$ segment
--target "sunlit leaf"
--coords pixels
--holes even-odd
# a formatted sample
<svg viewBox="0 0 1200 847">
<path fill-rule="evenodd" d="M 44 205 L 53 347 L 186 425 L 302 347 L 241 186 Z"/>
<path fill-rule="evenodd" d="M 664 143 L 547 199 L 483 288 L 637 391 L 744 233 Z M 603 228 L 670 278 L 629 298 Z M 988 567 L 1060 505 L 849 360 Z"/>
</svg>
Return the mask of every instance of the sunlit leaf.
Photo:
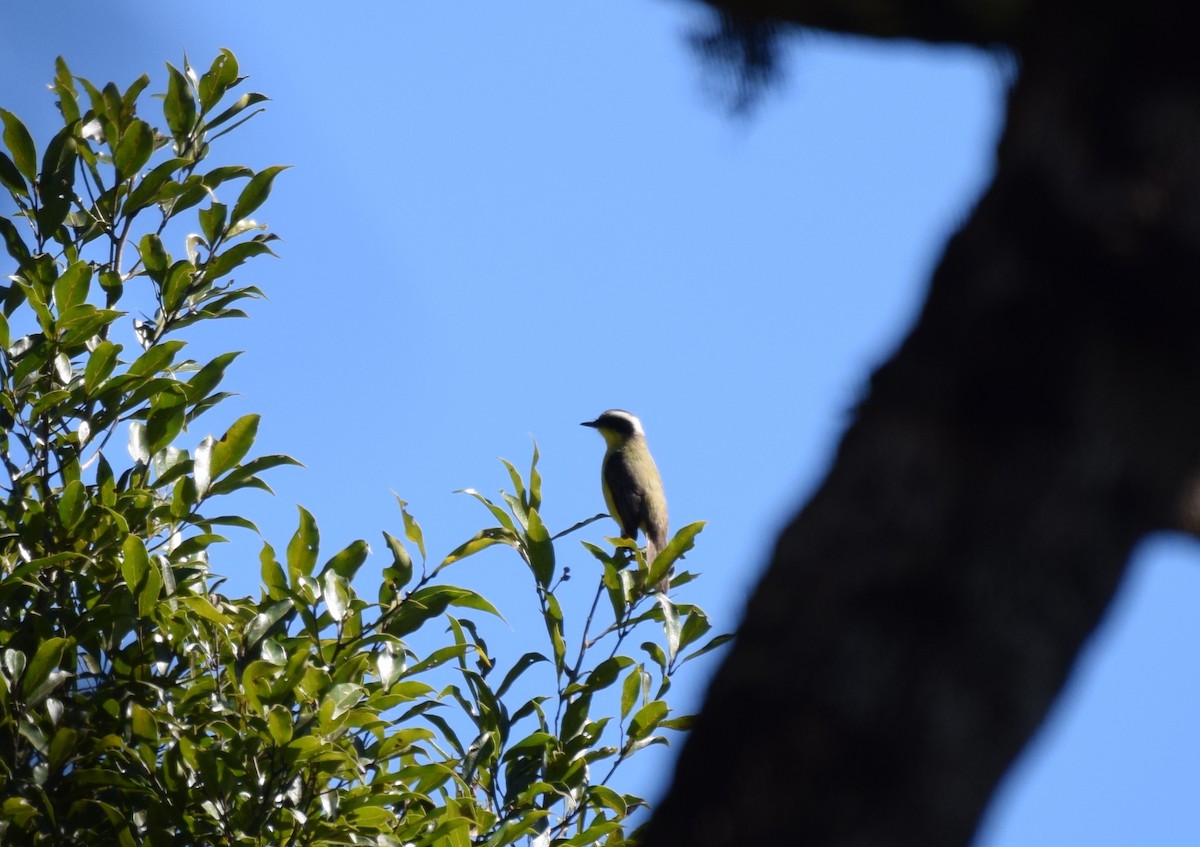
<svg viewBox="0 0 1200 847">
<path fill-rule="evenodd" d="M 196 105 L 187 80 L 181 72 L 169 63 L 167 67 L 169 76 L 168 88 L 163 107 L 168 126 L 177 143 L 181 142 L 191 131 L 195 122 L 196 112 Z"/>
<path fill-rule="evenodd" d="M 38 167 L 36 147 L 30 134 L 22 122 L 13 113 L 0 108 L 0 120 L 4 124 L 3 140 L 11 156 L 13 163 L 23 177 L 31 184 L 36 180 Z"/>
<path fill-rule="evenodd" d="M 118 172 L 118 180 L 125 179 L 135 174 L 148 162 L 153 151 L 153 132 L 150 126 L 143 121 L 136 119 L 126 127 L 114 153 L 114 164 Z"/>
<path fill-rule="evenodd" d="M 358 570 L 365 561 L 371 550 L 366 541 L 360 539 L 353 542 L 326 562 L 322 569 L 324 573 L 333 572 L 348 580 L 353 579 Z"/>
<path fill-rule="evenodd" d="M 646 585 L 651 586 L 655 585 L 663 579 L 681 556 L 693 548 L 696 536 L 701 532 L 707 523 L 703 521 L 698 521 L 687 525 L 676 532 L 663 550 L 659 552 L 648 572 L 646 579 Z"/>
<path fill-rule="evenodd" d="M 319 547 L 319 533 L 315 519 L 304 507 L 298 506 L 300 519 L 298 528 L 288 545 L 286 554 L 290 582 L 295 584 L 300 576 L 311 576 L 316 563 Z"/>
<path fill-rule="evenodd" d="M 643 738 L 656 728 L 661 721 L 669 713 L 669 708 L 666 702 L 657 700 L 649 703 L 633 714 L 626 732 L 630 739 L 637 740 Z"/>
<path fill-rule="evenodd" d="M 282 705 L 276 704 L 270 707 L 267 714 L 269 732 L 273 741 L 279 746 L 285 746 L 290 742 L 293 736 L 293 724 L 291 714 Z"/>
<path fill-rule="evenodd" d="M 64 270 L 54 285 L 53 295 L 55 304 L 61 315 L 73 307 L 78 306 L 86 300 L 91 279 L 93 273 L 91 268 L 86 262 L 76 261 Z"/>
<path fill-rule="evenodd" d="M 137 598 L 138 592 L 145 582 L 150 569 L 150 560 L 143 542 L 137 535 L 128 535 L 125 540 L 122 549 L 121 572 L 126 584 L 133 595 Z"/>
<path fill-rule="evenodd" d="M 51 673 L 61 662 L 64 654 L 70 643 L 65 637 L 50 637 L 40 643 L 35 654 L 28 664 L 20 678 L 21 686 L 29 699 L 33 699 L 33 695 L 37 690 L 50 677 Z"/>
<path fill-rule="evenodd" d="M 286 576 L 276 557 L 275 551 L 268 542 L 263 544 L 260 554 L 261 577 L 270 597 L 277 600 L 286 596 L 287 584 Z"/>
<path fill-rule="evenodd" d="M 331 569 L 326 571 L 322 579 L 322 594 L 331 617 L 335 623 L 340 623 L 346 616 L 350 599 L 350 590 L 348 580 L 344 576 Z"/>
<path fill-rule="evenodd" d="M 248 217 L 265 202 L 270 192 L 274 178 L 288 166 L 271 166 L 255 174 L 249 181 L 239 196 L 233 208 L 231 215 L 231 221 L 236 222 Z"/>
<path fill-rule="evenodd" d="M 401 542 L 385 530 L 383 534 L 388 547 L 393 556 L 393 561 L 384 578 L 394 582 L 398 588 L 408 584 L 413 574 L 413 562 L 406 549 Z"/>
<path fill-rule="evenodd" d="M 667 642 L 667 656 L 669 661 L 673 661 L 678 651 L 680 644 L 681 623 L 674 604 L 665 594 L 659 593 L 656 598 L 663 614 L 664 630 Z"/>
<path fill-rule="evenodd" d="M 242 460 L 252 445 L 256 436 L 260 418 L 259 414 L 248 414 L 238 419 L 213 446 L 210 464 L 210 474 L 215 479 Z"/>
<path fill-rule="evenodd" d="M 626 718 L 637 701 L 642 685 L 642 679 L 644 672 L 640 664 L 626 677 L 623 683 L 620 704 L 620 713 L 622 719 Z"/>
<path fill-rule="evenodd" d="M 293 610 L 293 604 L 291 600 L 284 600 L 270 605 L 256 615 L 250 622 L 245 631 L 244 640 L 247 650 L 257 644 L 269 630 L 277 624 L 286 615 Z"/>
<path fill-rule="evenodd" d="M 555 552 L 549 533 L 536 511 L 530 511 L 528 516 L 529 525 L 526 537 L 530 567 L 539 586 L 547 588 L 554 577 L 555 565 Z"/>
<path fill-rule="evenodd" d="M 84 372 L 84 381 L 85 389 L 89 394 L 95 392 L 102 382 L 111 375 L 116 365 L 117 357 L 122 350 L 122 346 L 107 340 L 103 340 L 98 344 L 89 357 Z"/>
<path fill-rule="evenodd" d="M 406 536 L 409 540 L 416 544 L 421 555 L 423 562 L 426 558 L 426 554 L 423 533 L 419 525 L 407 510 L 407 503 L 397 496 L 395 498 L 401 510 Z"/>
<path fill-rule="evenodd" d="M 226 91 L 238 81 L 238 72 L 239 68 L 237 60 L 233 53 L 227 49 L 222 48 L 212 63 L 208 71 L 202 75 L 197 86 L 202 110 L 207 111 L 217 104 Z"/>
</svg>

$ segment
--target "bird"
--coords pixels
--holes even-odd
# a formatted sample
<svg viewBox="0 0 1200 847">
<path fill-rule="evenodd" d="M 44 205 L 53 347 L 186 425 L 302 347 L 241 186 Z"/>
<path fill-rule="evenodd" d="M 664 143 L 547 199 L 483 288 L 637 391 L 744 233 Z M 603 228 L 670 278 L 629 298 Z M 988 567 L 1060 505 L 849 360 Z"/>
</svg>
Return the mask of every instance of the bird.
<svg viewBox="0 0 1200 847">
<path fill-rule="evenodd" d="M 619 525 L 622 536 L 636 543 L 638 530 L 642 530 L 646 538 L 646 559 L 649 566 L 668 541 L 668 510 L 660 474 L 650 453 L 641 422 L 633 413 L 619 409 L 609 409 L 595 419 L 580 424 L 598 430 L 606 442 L 606 451 L 602 462 L 601 475 L 602 490 L 610 515 Z M 669 585 L 669 574 L 656 586 L 659 591 L 665 593 Z"/>
</svg>

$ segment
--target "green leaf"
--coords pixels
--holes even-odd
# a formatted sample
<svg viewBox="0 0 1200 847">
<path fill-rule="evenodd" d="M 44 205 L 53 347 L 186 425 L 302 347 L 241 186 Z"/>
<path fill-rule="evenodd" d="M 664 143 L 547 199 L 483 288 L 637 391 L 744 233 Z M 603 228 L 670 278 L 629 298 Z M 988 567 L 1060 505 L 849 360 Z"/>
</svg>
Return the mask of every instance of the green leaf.
<svg viewBox="0 0 1200 847">
<path fill-rule="evenodd" d="M 190 378 L 187 384 L 188 400 L 193 405 L 198 403 L 209 395 L 220 383 L 228 366 L 242 353 L 239 352 L 229 352 L 217 356 L 206 364 Z"/>
<path fill-rule="evenodd" d="M 561 675 L 565 669 L 565 662 L 566 646 L 563 631 L 563 617 L 560 605 L 554 594 L 547 593 L 546 598 L 546 607 L 543 613 L 544 620 L 551 643 L 556 672 Z"/>
<path fill-rule="evenodd" d="M 623 669 L 633 664 L 633 660 L 624 656 L 612 656 L 599 664 L 592 670 L 587 679 L 587 688 L 592 692 L 604 689 L 613 683 Z"/>
<path fill-rule="evenodd" d="M 164 372 L 173 361 L 175 355 L 185 344 L 181 341 L 173 340 L 159 343 L 150 347 L 130 365 L 127 372 L 129 376 L 138 377 L 145 377 Z"/>
<path fill-rule="evenodd" d="M 315 519 L 304 507 L 298 506 L 300 517 L 299 525 L 287 548 L 287 560 L 290 583 L 297 584 L 300 576 L 311 576 L 315 565 L 319 549 L 319 533 Z"/>
<path fill-rule="evenodd" d="M 24 830 L 27 824 L 36 819 L 40 815 L 37 810 L 26 798 L 14 796 L 6 798 L 0 808 L 0 820 L 13 823 Z"/>
<path fill-rule="evenodd" d="M 723 634 L 715 637 L 702 647 L 685 657 L 681 663 L 682 664 L 718 648 L 734 638 L 734 634 Z"/>
<path fill-rule="evenodd" d="M 497 544 L 505 544 L 516 547 L 518 539 L 511 532 L 498 528 L 491 528 L 482 530 L 449 553 L 439 565 L 438 570 Z"/>
<path fill-rule="evenodd" d="M 495 692 L 496 698 L 502 698 L 516 679 L 534 664 L 549 661 L 543 654 L 535 652 L 527 652 L 517 661 L 505 676 L 500 686 Z"/>
<path fill-rule="evenodd" d="M 432 585 L 415 591 L 404 600 L 398 612 L 388 623 L 385 629 L 391 635 L 400 636 L 416 631 L 427 621 L 444 613 L 450 605 L 475 609 L 487 612 L 503 619 L 498 610 L 490 603 L 476 592 L 450 585 Z"/>
<path fill-rule="evenodd" d="M 388 547 L 393 555 L 393 563 L 384 575 L 384 578 L 395 583 L 398 588 L 408 584 L 413 574 L 413 562 L 403 543 L 384 530 L 383 534 Z"/>
<path fill-rule="evenodd" d="M 144 707 L 136 703 L 131 703 L 129 716 L 131 732 L 135 738 L 153 742 L 158 741 L 159 736 L 157 723 L 152 713 Z"/>
<path fill-rule="evenodd" d="M 212 485 L 213 477 L 211 470 L 212 452 L 215 441 L 211 435 L 205 437 L 196 448 L 194 456 L 193 470 L 197 502 L 204 498 L 208 493 Z"/>
<path fill-rule="evenodd" d="M 196 104 L 185 76 L 173 66 L 168 63 L 167 67 L 169 76 L 167 93 L 164 102 L 164 113 L 170 130 L 177 143 L 182 142 L 190 133 L 195 123 L 196 111 Z"/>
<path fill-rule="evenodd" d="M 13 113 L 0 108 L 0 119 L 4 124 L 3 141 L 11 154 L 13 162 L 18 170 L 29 183 L 33 183 L 37 176 L 37 156 L 36 149 L 33 139 L 24 125 Z"/>
<path fill-rule="evenodd" d="M 187 560 L 201 553 L 214 543 L 227 543 L 228 539 L 220 535 L 211 533 L 201 533 L 187 538 L 174 549 L 171 554 L 173 559 L 178 562 Z"/>
<path fill-rule="evenodd" d="M 663 614 L 664 630 L 667 641 L 667 655 L 669 660 L 673 661 L 680 647 L 680 637 L 681 627 L 678 614 L 672 601 L 664 594 L 660 593 L 656 598 Z"/>
<path fill-rule="evenodd" d="M 686 614 L 679 637 L 679 649 L 683 649 L 698 640 L 711 630 L 711 624 L 707 614 L 700 607 L 691 607 Z"/>
<path fill-rule="evenodd" d="M 85 487 L 80 479 L 73 479 L 65 485 L 59 497 L 58 508 L 59 518 L 65 530 L 73 530 L 83 515 L 87 500 L 87 495 Z"/>
<path fill-rule="evenodd" d="M 539 586 L 544 589 L 548 588 L 554 576 L 555 566 L 555 556 L 553 544 L 549 533 L 536 510 L 530 510 L 528 517 L 529 524 L 526 536 L 526 543 L 530 567 Z"/>
<path fill-rule="evenodd" d="M 529 477 L 528 501 L 527 506 L 529 510 L 536 511 L 540 509 L 541 501 L 541 476 L 537 468 L 540 455 L 536 441 L 533 442 L 533 452 Z"/>
<path fill-rule="evenodd" d="M 193 612 L 206 620 L 223 627 L 233 627 L 233 620 L 227 615 L 218 610 L 208 598 L 197 596 L 182 596 L 178 598 L 179 602 L 186 606 Z"/>
<path fill-rule="evenodd" d="M 146 74 L 142 74 L 132 83 L 121 98 L 121 110 L 122 114 L 132 116 L 136 107 L 136 102 L 141 93 L 150 84 L 150 77 Z"/>
<path fill-rule="evenodd" d="M 202 231 L 209 244 L 215 246 L 218 239 L 225 231 L 228 210 L 226 205 L 215 201 L 207 209 L 203 209 L 198 212 L 198 217 Z"/>
<path fill-rule="evenodd" d="M 366 541 L 360 539 L 353 542 L 326 562 L 322 570 L 324 573 L 333 572 L 348 580 L 353 579 L 358 570 L 365 561 L 370 552 L 370 548 Z"/>
<path fill-rule="evenodd" d="M 3 660 L 4 668 L 10 680 L 15 683 L 19 681 L 25 670 L 27 664 L 27 660 L 24 653 L 13 648 L 6 648 L 3 653 Z"/>
<path fill-rule="evenodd" d="M 114 153 L 114 164 L 117 170 L 117 181 L 124 180 L 135 174 L 149 161 L 154 149 L 153 131 L 148 123 L 135 118 L 125 129 Z"/>
<path fill-rule="evenodd" d="M 239 196 L 233 208 L 231 215 L 231 221 L 236 223 L 246 218 L 264 203 L 269 195 L 274 178 L 288 166 L 270 166 L 255 174 L 249 181 Z"/>
<path fill-rule="evenodd" d="M 280 704 L 274 704 L 269 709 L 267 715 L 269 733 L 275 744 L 281 747 L 287 745 L 293 737 L 293 725 L 291 713 Z"/>
<path fill-rule="evenodd" d="M 693 548 L 695 537 L 702 531 L 707 522 L 697 521 L 687 525 L 676 532 L 663 550 L 659 552 L 650 568 L 646 578 L 646 586 L 653 586 L 665 578 L 678 559 Z"/>
<path fill-rule="evenodd" d="M 658 644 L 651 642 L 643 642 L 640 646 L 663 671 L 666 671 L 668 663 L 665 653 Z"/>
<path fill-rule="evenodd" d="M 68 639 L 61 637 L 52 637 L 42 641 L 20 678 L 21 689 L 29 699 L 33 699 L 31 695 L 50 678 L 51 672 L 57 668 L 61 662 L 65 651 L 70 643 Z"/>
<path fill-rule="evenodd" d="M 51 740 L 49 751 L 49 767 L 52 774 L 60 771 L 71 757 L 77 747 L 78 731 L 69 727 L 59 727 Z"/>
<path fill-rule="evenodd" d="M 85 391 L 89 394 L 93 394 L 105 379 L 111 375 L 116 365 L 118 353 L 122 350 L 122 346 L 107 340 L 100 342 L 92 352 L 87 361 L 84 372 L 84 379 Z"/>
<path fill-rule="evenodd" d="M 211 130 L 233 118 L 249 107 L 270 99 L 263 94 L 251 92 L 243 95 L 236 100 L 232 105 L 208 122 L 207 128 Z M 244 122 L 248 117 L 238 123 Z M 224 134 L 227 130 L 217 135 Z"/>
<path fill-rule="evenodd" d="M 644 672 L 642 666 L 638 664 L 623 682 L 620 704 L 620 712 L 622 720 L 626 718 L 637 701 L 639 692 L 642 688 Z"/>
<path fill-rule="evenodd" d="M 444 664 L 465 655 L 469 649 L 469 645 L 463 644 L 453 644 L 435 650 L 428 656 L 408 669 L 407 674 L 414 677 L 425 671 Z"/>
<path fill-rule="evenodd" d="M 7 251 L 12 258 L 20 265 L 28 263 L 31 257 L 29 250 L 17 229 L 7 217 L 0 217 L 0 235 L 4 239 Z M 19 295 L 21 291 L 20 287 L 14 286 L 9 289 L 9 298 L 15 294 Z"/>
<path fill-rule="evenodd" d="M 346 617 L 351 597 L 351 591 L 348 580 L 340 574 L 333 570 L 326 570 L 322 579 L 322 593 L 330 615 L 335 623 L 339 623 Z"/>
<path fill-rule="evenodd" d="M 28 198 L 29 190 L 20 172 L 13 161 L 7 154 L 0 152 L 0 182 L 15 196 Z"/>
<path fill-rule="evenodd" d="M 627 736 L 632 740 L 639 740 L 645 737 L 656 728 L 669 711 L 667 703 L 660 700 L 655 700 L 642 707 L 634 714 L 626 731 Z"/>
<path fill-rule="evenodd" d="M 176 157 L 167 160 L 157 165 L 140 180 L 130 193 L 125 202 L 123 210 L 124 215 L 128 217 L 156 202 L 162 202 L 168 199 L 162 192 L 163 188 L 171 179 L 174 173 L 188 164 L 188 159 Z"/>
<path fill-rule="evenodd" d="M 156 567 L 151 566 L 147 572 L 145 581 L 138 594 L 138 610 L 141 617 L 149 617 L 157 603 L 163 587 L 163 580 L 160 570 Z"/>
<path fill-rule="evenodd" d="M 335 720 L 358 704 L 363 694 L 363 686 L 353 683 L 340 683 L 332 686 L 322 700 L 333 705 L 332 718 Z"/>
<path fill-rule="evenodd" d="M 270 254 L 274 255 L 268 245 L 261 241 L 246 241 L 233 245 L 223 252 L 209 258 L 204 268 L 205 280 L 214 281 L 227 275 L 250 258 L 264 254 Z"/>
<path fill-rule="evenodd" d="M 671 729 L 679 731 L 690 731 L 695 723 L 695 715 L 685 715 L 680 717 L 662 721 L 659 726 L 664 729 Z"/>
<path fill-rule="evenodd" d="M 261 576 L 269 597 L 274 600 L 279 600 L 286 596 L 287 586 L 286 576 L 276 557 L 275 551 L 270 544 L 265 542 L 260 553 Z"/>
<path fill-rule="evenodd" d="M 397 496 L 395 497 L 401 509 L 406 536 L 409 540 L 416 544 L 421 555 L 423 561 L 427 558 L 426 553 L 422 530 L 419 525 L 406 510 L 407 503 Z"/>
<path fill-rule="evenodd" d="M 474 489 L 469 488 L 460 490 L 453 493 L 459 493 L 466 494 L 473 497 L 487 508 L 492 515 L 500 522 L 503 527 L 515 536 L 518 532 L 517 527 L 510 516 L 502 509 Z"/>
<path fill-rule="evenodd" d="M 587 719 L 593 696 L 589 693 L 578 695 L 571 699 L 564 710 L 561 728 L 561 734 L 564 741 L 574 738 L 580 733 Z"/>
<path fill-rule="evenodd" d="M 267 633 L 273 627 L 295 607 L 290 599 L 271 604 L 252 618 L 246 628 L 243 640 L 245 652 L 249 652 Z"/>
<path fill-rule="evenodd" d="M 145 433 L 148 451 L 152 456 L 167 447 L 182 429 L 185 421 L 185 413 L 186 397 L 182 391 L 164 391 L 154 396 L 146 422 Z"/>
<path fill-rule="evenodd" d="M 404 653 L 402 648 L 398 648 L 391 644 L 386 644 L 384 648 L 376 657 L 376 664 L 377 672 L 385 692 L 389 691 L 405 669 Z"/>
<path fill-rule="evenodd" d="M 256 437 L 260 416 L 256 414 L 250 414 L 239 418 L 213 446 L 210 462 L 210 472 L 213 479 L 220 477 L 224 472 L 237 464 L 248 452 Z"/>
<path fill-rule="evenodd" d="M 170 264 L 170 257 L 167 253 L 161 239 L 157 234 L 149 233 L 142 237 L 139 243 L 139 253 L 144 267 L 153 280 L 162 282 Z"/>
<path fill-rule="evenodd" d="M 150 571 L 150 561 L 144 543 L 137 535 L 128 535 L 123 543 L 121 565 L 121 572 L 130 591 L 136 599 L 139 590 L 145 582 Z"/>
<path fill-rule="evenodd" d="M 74 307 L 84 303 L 87 297 L 92 275 L 92 269 L 85 261 L 75 261 L 59 277 L 54 286 L 53 296 L 55 304 L 61 314 Z"/>
<path fill-rule="evenodd" d="M 229 88 L 238 82 L 238 63 L 233 53 L 227 49 L 222 48 L 212 63 L 208 71 L 202 75 L 197 86 L 202 110 L 208 111 L 221 99 Z"/>
<path fill-rule="evenodd" d="M 59 99 L 59 109 L 66 121 L 74 121 L 80 119 L 80 113 L 77 100 L 77 93 L 73 77 L 67 64 L 62 57 L 58 56 L 55 62 L 56 73 L 52 89 Z"/>
<path fill-rule="evenodd" d="M 181 307 L 195 279 L 196 269 L 191 261 L 179 260 L 172 264 L 165 275 L 161 287 L 163 306 L 166 311 L 173 313 Z"/>
<path fill-rule="evenodd" d="M 53 233 L 62 223 L 75 199 L 73 190 L 78 154 L 75 136 L 76 126 L 72 123 L 59 131 L 47 146 L 43 159 L 41 172 L 37 178 L 40 202 L 36 215 L 39 231 L 46 235 Z"/>
</svg>

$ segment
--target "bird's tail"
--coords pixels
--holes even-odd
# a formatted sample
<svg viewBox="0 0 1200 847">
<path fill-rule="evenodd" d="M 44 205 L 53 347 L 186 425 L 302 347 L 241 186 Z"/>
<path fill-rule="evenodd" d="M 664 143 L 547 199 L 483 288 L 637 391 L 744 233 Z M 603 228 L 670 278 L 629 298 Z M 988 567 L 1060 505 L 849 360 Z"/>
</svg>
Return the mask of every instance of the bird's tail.
<svg viewBox="0 0 1200 847">
<path fill-rule="evenodd" d="M 664 545 L 665 539 L 656 539 L 647 535 L 646 554 L 647 567 L 651 566 Z M 655 589 L 661 594 L 665 595 L 669 592 L 671 572 L 669 572 L 656 584 Z"/>
</svg>

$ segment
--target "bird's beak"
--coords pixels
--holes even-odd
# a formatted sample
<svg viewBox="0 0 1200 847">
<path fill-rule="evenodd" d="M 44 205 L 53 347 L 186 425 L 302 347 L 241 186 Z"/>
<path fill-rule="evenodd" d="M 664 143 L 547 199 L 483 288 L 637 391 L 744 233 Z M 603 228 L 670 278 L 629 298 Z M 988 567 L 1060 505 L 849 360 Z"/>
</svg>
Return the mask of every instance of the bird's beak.
<svg viewBox="0 0 1200 847">
<path fill-rule="evenodd" d="M 579 425 L 596 428 L 598 424 L 596 421 L 591 421 L 587 422 L 583 422 Z"/>
</svg>

